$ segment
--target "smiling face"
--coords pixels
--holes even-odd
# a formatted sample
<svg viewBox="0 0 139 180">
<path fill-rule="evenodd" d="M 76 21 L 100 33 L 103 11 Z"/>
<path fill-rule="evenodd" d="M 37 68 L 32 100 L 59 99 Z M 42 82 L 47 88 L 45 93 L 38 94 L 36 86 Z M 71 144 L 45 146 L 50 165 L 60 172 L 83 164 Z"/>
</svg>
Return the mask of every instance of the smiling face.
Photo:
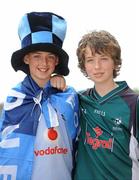
<svg viewBox="0 0 139 180">
<path fill-rule="evenodd" d="M 86 72 L 88 77 L 93 81 L 94 81 L 95 85 L 102 84 L 108 84 L 113 83 L 113 72 L 115 68 L 114 62 L 112 58 L 109 56 L 102 53 L 100 54 L 96 53 L 92 53 L 90 47 L 86 47 L 85 52 L 85 59 L 84 63 L 85 69 Z"/>
<path fill-rule="evenodd" d="M 38 51 L 27 54 L 24 58 L 24 62 L 29 65 L 30 74 L 33 79 L 40 87 L 44 87 L 47 82 L 48 82 L 50 78 L 52 73 L 54 72 L 56 65 L 58 65 L 58 58 L 55 54 L 48 52 Z"/>
</svg>

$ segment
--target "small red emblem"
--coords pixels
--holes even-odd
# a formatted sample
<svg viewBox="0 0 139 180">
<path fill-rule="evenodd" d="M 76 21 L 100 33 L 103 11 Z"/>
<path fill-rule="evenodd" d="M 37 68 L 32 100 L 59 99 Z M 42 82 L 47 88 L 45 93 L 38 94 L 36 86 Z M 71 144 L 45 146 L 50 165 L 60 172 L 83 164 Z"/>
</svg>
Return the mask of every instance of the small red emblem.
<svg viewBox="0 0 139 180">
<path fill-rule="evenodd" d="M 49 128 L 51 129 L 48 129 L 48 138 L 51 140 L 56 140 L 58 135 L 57 131 L 53 128 Z"/>
</svg>

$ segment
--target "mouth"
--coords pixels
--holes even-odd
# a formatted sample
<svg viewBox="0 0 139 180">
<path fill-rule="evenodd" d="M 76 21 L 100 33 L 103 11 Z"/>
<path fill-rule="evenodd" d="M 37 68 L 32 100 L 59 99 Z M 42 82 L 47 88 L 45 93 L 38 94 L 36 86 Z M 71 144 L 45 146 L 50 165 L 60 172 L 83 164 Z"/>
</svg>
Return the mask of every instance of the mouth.
<svg viewBox="0 0 139 180">
<path fill-rule="evenodd" d="M 96 73 L 95 72 L 94 77 L 98 78 L 102 77 L 104 73 Z"/>
<path fill-rule="evenodd" d="M 37 69 L 41 72 L 47 72 L 48 70 L 48 68 L 39 68 Z"/>
</svg>

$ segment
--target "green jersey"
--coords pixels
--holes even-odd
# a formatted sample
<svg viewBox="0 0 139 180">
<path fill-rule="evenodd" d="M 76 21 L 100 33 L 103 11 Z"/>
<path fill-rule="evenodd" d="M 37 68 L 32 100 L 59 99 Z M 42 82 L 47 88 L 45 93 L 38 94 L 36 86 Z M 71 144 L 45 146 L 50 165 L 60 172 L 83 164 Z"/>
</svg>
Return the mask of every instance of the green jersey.
<svg viewBox="0 0 139 180">
<path fill-rule="evenodd" d="M 80 122 L 81 130 L 79 138 L 79 144 L 77 156 L 77 162 L 75 172 L 75 180 L 139 180 L 139 136 L 138 132 L 139 128 L 139 118 L 137 121 L 137 101 L 138 95 L 130 89 L 125 81 L 121 82 L 117 82 L 119 86 L 106 95 L 102 97 L 99 96 L 95 90 L 95 88 L 89 89 L 85 92 L 79 93 L 80 109 Z M 139 107 L 138 112 L 139 114 Z"/>
</svg>

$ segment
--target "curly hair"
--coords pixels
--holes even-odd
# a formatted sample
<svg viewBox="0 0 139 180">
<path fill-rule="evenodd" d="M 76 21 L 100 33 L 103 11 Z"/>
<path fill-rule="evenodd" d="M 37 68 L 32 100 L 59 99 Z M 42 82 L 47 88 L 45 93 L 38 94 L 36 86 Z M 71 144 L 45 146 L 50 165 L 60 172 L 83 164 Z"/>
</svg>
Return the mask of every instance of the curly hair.
<svg viewBox="0 0 139 180">
<path fill-rule="evenodd" d="M 115 37 L 108 32 L 103 30 L 99 30 L 101 31 L 93 31 L 89 33 L 84 35 L 80 41 L 79 40 L 78 47 L 76 52 L 78 59 L 78 66 L 83 74 L 87 77 L 87 73 L 86 72 L 84 63 L 85 61 L 85 51 L 86 47 L 90 47 L 91 51 L 92 49 L 92 54 L 96 53 L 100 54 L 104 53 L 103 54 L 110 56 L 113 59 L 115 67 L 116 67 L 113 72 L 113 78 L 116 78 L 119 74 L 119 73 L 121 66 L 122 62 L 121 55 L 121 49 L 119 44 Z"/>
</svg>

